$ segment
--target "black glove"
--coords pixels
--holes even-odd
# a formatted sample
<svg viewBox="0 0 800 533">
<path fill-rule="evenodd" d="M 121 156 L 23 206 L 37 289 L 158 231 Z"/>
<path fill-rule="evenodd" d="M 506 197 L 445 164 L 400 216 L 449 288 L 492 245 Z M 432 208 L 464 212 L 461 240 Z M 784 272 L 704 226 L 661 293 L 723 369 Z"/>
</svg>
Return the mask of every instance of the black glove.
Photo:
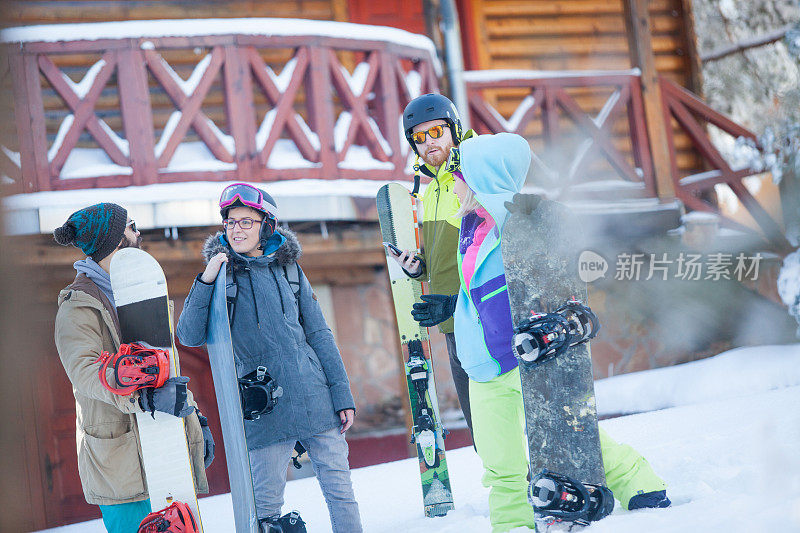
<svg viewBox="0 0 800 533">
<path fill-rule="evenodd" d="M 538 206 L 542 198 L 540 195 L 516 193 L 512 198 L 512 202 L 505 202 L 504 205 L 509 212 L 513 213 L 517 212 L 524 215 L 530 215 Z"/>
<path fill-rule="evenodd" d="M 215 445 L 211 431 L 209 427 L 207 419 L 205 416 L 198 414 L 198 418 L 200 423 L 204 440 L 204 467 L 207 469 L 212 463 L 215 456 L 214 453 Z"/>
<path fill-rule="evenodd" d="M 457 295 L 452 296 L 436 294 L 421 295 L 422 303 L 414 303 L 411 313 L 414 319 L 419 322 L 421 326 L 430 327 L 434 326 L 450 318 L 454 314 L 457 299 Z"/>
<path fill-rule="evenodd" d="M 177 417 L 184 418 L 193 412 L 195 408 L 187 404 L 187 384 L 190 378 L 183 376 L 173 378 L 169 378 L 160 388 L 150 388 L 142 389 L 141 395 L 139 399 L 140 406 L 144 411 L 149 412 L 154 418 L 154 412 L 158 411 L 170 414 Z"/>
</svg>

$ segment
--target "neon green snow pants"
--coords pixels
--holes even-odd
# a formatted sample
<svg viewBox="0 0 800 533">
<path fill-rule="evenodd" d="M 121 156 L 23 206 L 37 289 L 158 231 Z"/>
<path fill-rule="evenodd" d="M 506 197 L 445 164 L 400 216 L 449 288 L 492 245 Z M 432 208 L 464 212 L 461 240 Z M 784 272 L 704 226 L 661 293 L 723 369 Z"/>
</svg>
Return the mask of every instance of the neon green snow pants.
<svg viewBox="0 0 800 533">
<path fill-rule="evenodd" d="M 482 484 L 490 489 L 489 499 L 490 521 L 494 532 L 505 532 L 517 527 L 535 528 L 533 511 L 527 499 L 528 473 L 527 443 L 524 431 L 525 423 L 519 372 L 517 368 L 487 382 L 469 381 L 475 445 L 484 467 Z M 617 443 L 601 429 L 600 437 L 607 484 L 625 509 L 633 495 L 664 489 L 666 485 L 653 471 L 645 459 L 629 446 Z"/>
</svg>

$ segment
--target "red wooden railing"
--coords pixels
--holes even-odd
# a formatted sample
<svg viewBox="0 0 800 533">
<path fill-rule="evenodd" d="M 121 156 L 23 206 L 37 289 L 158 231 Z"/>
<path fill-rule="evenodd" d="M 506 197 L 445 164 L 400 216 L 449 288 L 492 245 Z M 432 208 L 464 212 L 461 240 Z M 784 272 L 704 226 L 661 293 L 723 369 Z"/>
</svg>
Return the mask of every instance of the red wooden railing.
<svg viewBox="0 0 800 533">
<path fill-rule="evenodd" d="M 675 131 L 669 127 L 667 139 L 671 158 L 671 172 L 676 194 L 689 209 L 720 214 L 717 205 L 708 200 L 716 196 L 706 194 L 719 184 L 724 184 L 729 187 L 759 226 L 765 238 L 783 250 L 792 249 L 779 225 L 749 191 L 742 180 L 757 173 L 749 167 L 733 169 L 710 139 L 706 127 L 701 121 L 714 126 L 735 138 L 742 137 L 757 142 L 755 134 L 712 109 L 694 94 L 672 82 L 662 78 L 660 82 L 665 122 L 669 125 L 674 118 L 681 130 L 691 138 L 693 147 L 703 157 L 704 165 L 708 170 L 694 174 L 682 176 L 676 162 Z M 725 216 L 722 221 L 726 226 L 746 232 L 753 230 Z"/>
<path fill-rule="evenodd" d="M 401 112 L 408 101 L 422 92 L 438 92 L 437 62 L 429 49 L 391 41 L 325 36 L 212 35 L 208 36 L 109 39 L 59 42 L 26 42 L 6 47 L 7 63 L 4 73 L 13 85 L 18 145 L 0 151 L 0 168 L 7 178 L 4 185 L 9 193 L 100 187 L 116 187 L 178 181 L 243 179 L 256 181 L 301 178 L 365 178 L 396 179 L 406 174 L 409 149 L 400 129 Z M 163 53 L 198 49 L 209 50 L 187 82 L 176 75 Z M 60 56 L 102 55 L 78 85 L 57 66 Z M 97 114 L 98 101 L 110 90 L 118 99 L 117 114 L 121 115 L 121 127 L 115 132 Z M 217 125 L 204 111 L 204 101 L 213 85 L 222 85 L 225 126 Z M 164 92 L 176 108 L 157 139 L 151 100 Z M 283 65 L 279 75 L 263 61 L 262 53 L 282 49 L 291 55 Z M 269 110 L 259 126 L 254 102 L 254 88 L 264 92 Z M 64 103 L 64 111 L 46 109 L 42 92 L 53 91 Z M 349 53 L 357 63 L 352 75 L 336 54 Z M 57 134 L 48 136 L 47 128 L 60 115 L 65 115 Z M 204 154 L 205 166 L 183 151 L 187 146 Z M 106 163 L 95 168 L 81 163 L 81 157 Z M 185 145 L 190 128 L 194 131 L 192 145 Z M 93 147 L 86 148 L 87 132 Z"/>
<path fill-rule="evenodd" d="M 640 189 L 621 187 L 615 191 L 616 196 L 657 196 L 653 164 L 644 116 L 639 72 L 634 70 L 620 73 L 485 71 L 465 73 L 473 126 L 480 132 L 510 131 L 524 135 L 530 139 L 545 170 L 544 184 L 556 189 L 561 199 L 574 192 L 571 187 L 596 180 L 598 175 L 608 178 L 608 173 L 596 172 L 598 159 L 606 161 L 616 174 L 610 177 L 623 185 L 640 185 Z M 748 191 L 742 180 L 758 173 L 750 168 L 732 169 L 710 138 L 705 124 L 711 124 L 735 138 L 740 137 L 756 140 L 753 133 L 712 109 L 695 95 L 665 78 L 660 83 L 670 162 L 669 172 L 672 178 L 675 194 L 689 210 L 699 210 L 721 214 L 712 194 L 705 194 L 717 184 L 728 185 L 759 226 L 760 236 L 780 250 L 791 248 L 779 225 Z M 691 169 L 680 168 L 677 147 L 679 134 L 687 136 L 698 161 Z M 603 87 L 609 95 L 602 106 L 597 105 L 599 92 L 585 100 L 594 103 L 595 109 L 585 110 L 579 105 L 575 91 Z M 498 91 L 503 93 L 506 107 L 517 108 L 508 120 L 489 102 L 499 100 Z M 721 222 L 725 226 L 749 233 L 754 230 L 723 215 Z M 547 165 L 546 154 L 553 151 L 563 153 L 555 165 Z M 673 117 L 678 127 L 672 128 Z"/>
<path fill-rule="evenodd" d="M 574 185 L 590 181 L 588 169 L 599 157 L 604 159 L 622 180 L 642 185 L 643 196 L 656 197 L 656 190 L 651 156 L 647 138 L 639 73 L 634 71 L 597 73 L 570 72 L 557 74 L 517 71 L 487 71 L 466 73 L 469 104 L 474 127 L 480 132 L 511 131 L 542 142 L 539 149 L 533 148 L 549 176 L 549 184 L 564 192 Z M 510 119 L 506 120 L 486 99 L 484 91 L 510 88 L 519 89 L 520 104 Z M 606 89 L 605 103 L 593 114 L 581 108 L 574 94 L 570 94 L 569 89 Z M 614 133 L 621 118 L 627 122 L 624 134 L 627 146 L 621 149 L 614 144 Z M 563 156 L 553 164 L 546 160 L 547 153 L 559 152 Z M 590 100 L 597 102 L 599 97 L 596 93 Z"/>
</svg>

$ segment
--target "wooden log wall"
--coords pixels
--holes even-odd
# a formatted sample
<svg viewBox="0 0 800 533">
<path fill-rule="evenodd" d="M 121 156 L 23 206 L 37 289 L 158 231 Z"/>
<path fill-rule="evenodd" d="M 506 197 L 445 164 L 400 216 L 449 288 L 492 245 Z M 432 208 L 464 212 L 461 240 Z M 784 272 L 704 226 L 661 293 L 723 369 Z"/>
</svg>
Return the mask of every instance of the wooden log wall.
<svg viewBox="0 0 800 533">
<path fill-rule="evenodd" d="M 296 18 L 347 21 L 348 0 L 143 0 L 15 0 L 9 2 L 5 17 L 7 24 L 14 26 L 40 24 L 183 18 L 216 18 L 261 17 Z"/>
<path fill-rule="evenodd" d="M 460 6 L 466 13 L 461 17 L 473 20 L 474 40 L 468 44 L 467 57 L 474 57 L 476 62 L 471 69 L 576 70 L 624 70 L 632 67 L 628 43 L 624 4 L 625 0 L 464 0 Z M 696 92 L 700 89 L 689 0 L 651 0 L 649 4 L 656 69 L 664 77 Z M 502 115 L 510 118 L 525 94 L 525 90 L 503 89 L 486 93 L 487 98 Z M 583 109 L 590 114 L 597 114 L 609 97 L 609 91 L 586 88 L 576 88 L 569 91 Z M 692 149 L 690 139 L 683 134 L 676 138 L 678 164 L 682 170 L 695 171 L 700 169 L 700 160 Z M 622 150 L 627 143 L 628 131 L 622 122 L 614 131 L 614 144 Z M 566 119 L 562 125 L 566 130 L 574 126 Z"/>
</svg>

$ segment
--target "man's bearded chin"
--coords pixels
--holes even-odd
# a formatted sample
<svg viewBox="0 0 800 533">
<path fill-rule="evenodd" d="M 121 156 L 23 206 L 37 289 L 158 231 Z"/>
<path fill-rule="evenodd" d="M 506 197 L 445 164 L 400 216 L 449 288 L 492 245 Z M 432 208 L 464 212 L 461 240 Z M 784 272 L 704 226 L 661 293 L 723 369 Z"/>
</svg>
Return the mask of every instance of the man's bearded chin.
<svg viewBox="0 0 800 533">
<path fill-rule="evenodd" d="M 126 236 L 124 236 L 118 248 L 118 249 L 131 248 L 141 248 L 141 241 L 142 243 L 141 235 L 137 235 L 134 239 L 130 239 Z"/>
<path fill-rule="evenodd" d="M 440 150 L 429 156 L 426 154 L 420 155 L 424 162 L 431 166 L 436 168 L 440 167 L 444 163 L 445 163 L 449 155 L 449 149 L 445 151 Z"/>
</svg>

